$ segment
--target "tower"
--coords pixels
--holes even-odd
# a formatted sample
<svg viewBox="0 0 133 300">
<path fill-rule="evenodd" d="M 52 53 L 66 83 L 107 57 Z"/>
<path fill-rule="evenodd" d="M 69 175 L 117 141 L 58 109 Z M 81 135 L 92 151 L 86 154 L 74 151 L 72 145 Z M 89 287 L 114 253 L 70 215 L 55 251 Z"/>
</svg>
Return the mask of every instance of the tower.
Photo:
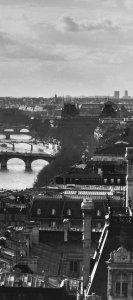
<svg viewBox="0 0 133 300">
<path fill-rule="evenodd" d="M 91 198 L 85 198 L 82 203 L 81 206 L 83 217 L 83 289 L 85 290 L 89 282 L 90 274 L 90 261 L 91 243 L 91 228 L 92 214 L 94 207 L 94 206 L 93 202 Z"/>
<path fill-rule="evenodd" d="M 127 147 L 126 150 L 126 154 L 125 156 L 127 160 L 127 168 L 126 185 L 126 205 L 127 207 L 130 199 L 131 202 L 131 207 L 133 207 L 133 147 Z"/>
<path fill-rule="evenodd" d="M 114 98 L 119 99 L 120 93 L 119 91 L 114 91 Z"/>
<path fill-rule="evenodd" d="M 128 99 L 128 91 L 126 89 L 124 93 L 124 98 Z"/>
</svg>

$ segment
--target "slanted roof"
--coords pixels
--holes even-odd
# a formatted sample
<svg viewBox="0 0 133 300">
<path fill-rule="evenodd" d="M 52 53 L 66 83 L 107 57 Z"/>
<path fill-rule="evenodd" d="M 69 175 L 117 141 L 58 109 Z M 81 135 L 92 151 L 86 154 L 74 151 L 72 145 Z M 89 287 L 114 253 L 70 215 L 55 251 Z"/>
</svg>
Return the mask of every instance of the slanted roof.
<svg viewBox="0 0 133 300">
<path fill-rule="evenodd" d="M 17 272 L 17 269 L 20 270 L 20 274 L 21 273 L 33 274 L 33 273 L 31 269 L 30 269 L 28 265 L 15 264 L 17 265 L 14 266 L 14 268 Z"/>
<path fill-rule="evenodd" d="M 81 207 L 81 203 L 82 199 L 77 199 L 76 201 L 71 199 L 66 198 L 68 197 L 63 197 L 59 199 L 54 199 L 49 197 L 49 198 L 38 199 L 34 200 L 31 210 L 31 214 L 32 218 L 55 218 L 62 218 L 67 217 L 67 213 L 68 209 L 71 209 L 72 213 L 72 218 L 76 219 L 80 219 L 82 216 Z M 52 209 L 55 209 L 56 212 L 55 215 L 52 215 Z M 41 214 L 39 215 L 37 214 L 37 210 L 39 209 L 41 210 Z"/>
</svg>

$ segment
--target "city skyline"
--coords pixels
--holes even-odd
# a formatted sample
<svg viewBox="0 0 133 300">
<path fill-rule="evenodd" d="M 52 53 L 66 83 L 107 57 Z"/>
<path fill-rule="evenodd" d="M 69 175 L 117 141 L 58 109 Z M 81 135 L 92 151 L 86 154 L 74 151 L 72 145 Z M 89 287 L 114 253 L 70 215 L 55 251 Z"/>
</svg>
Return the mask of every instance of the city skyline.
<svg viewBox="0 0 133 300">
<path fill-rule="evenodd" d="M 129 90 L 129 95 L 133 95 L 132 79 L 133 77 L 133 36 L 132 32 L 133 26 L 132 16 L 133 10 L 133 4 L 132 0 L 35 0 L 0 0 L 0 70 L 0 96 L 14 96 L 19 97 L 23 96 L 48 97 L 55 95 L 53 94 L 78 96 L 83 95 L 88 96 L 103 95 L 112 96 L 114 90 L 120 90 L 122 97 L 124 94 L 124 90 Z"/>
</svg>

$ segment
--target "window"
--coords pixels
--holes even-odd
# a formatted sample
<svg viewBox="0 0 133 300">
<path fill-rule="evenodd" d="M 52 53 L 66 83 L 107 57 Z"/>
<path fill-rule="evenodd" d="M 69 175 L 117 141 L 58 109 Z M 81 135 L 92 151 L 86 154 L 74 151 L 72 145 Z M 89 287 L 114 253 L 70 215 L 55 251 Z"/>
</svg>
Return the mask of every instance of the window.
<svg viewBox="0 0 133 300">
<path fill-rule="evenodd" d="M 120 296 L 120 291 L 121 287 L 120 282 L 116 282 L 116 295 L 119 296 Z"/>
<path fill-rule="evenodd" d="M 115 183 L 114 182 L 114 178 L 111 178 L 111 184 Z"/>
<path fill-rule="evenodd" d="M 101 216 L 101 211 L 99 210 L 97 210 L 97 216 L 101 217 L 99 216 Z"/>
<path fill-rule="evenodd" d="M 116 296 L 119 297 L 127 297 L 128 295 L 128 283 L 126 282 L 116 282 Z"/>
<path fill-rule="evenodd" d="M 56 229 L 56 222 L 51 222 L 51 227 L 54 229 Z"/>
<path fill-rule="evenodd" d="M 70 261 L 70 273 L 77 273 L 78 271 L 78 262 L 74 260 L 75 261 Z"/>
<path fill-rule="evenodd" d="M 128 283 L 126 282 L 122 282 L 122 296 L 127 297 L 128 295 Z"/>
<path fill-rule="evenodd" d="M 104 178 L 104 182 L 106 185 L 107 181 L 107 178 Z"/>
<path fill-rule="evenodd" d="M 71 209 L 68 209 L 67 211 L 67 215 L 70 216 L 71 216 L 72 212 L 71 213 Z"/>
<path fill-rule="evenodd" d="M 118 184 L 120 184 L 120 178 L 118 178 L 117 181 Z"/>
<path fill-rule="evenodd" d="M 98 222 L 97 225 L 97 229 L 100 230 L 101 228 L 102 227 L 100 222 Z"/>
<path fill-rule="evenodd" d="M 0 220 L 3 220 L 4 222 L 5 218 L 4 214 L 0 214 Z"/>
<path fill-rule="evenodd" d="M 122 272 L 120 272 L 117 276 L 115 282 L 115 291 L 116 297 L 128 297 L 128 275 L 126 273 Z"/>
<path fill-rule="evenodd" d="M 102 169 L 100 168 L 98 168 L 98 174 L 101 175 L 102 175 Z"/>
<path fill-rule="evenodd" d="M 51 212 L 52 215 L 55 215 L 56 214 L 56 210 L 53 208 Z"/>
<path fill-rule="evenodd" d="M 37 210 L 37 215 L 41 215 L 41 209 L 39 207 Z"/>
</svg>

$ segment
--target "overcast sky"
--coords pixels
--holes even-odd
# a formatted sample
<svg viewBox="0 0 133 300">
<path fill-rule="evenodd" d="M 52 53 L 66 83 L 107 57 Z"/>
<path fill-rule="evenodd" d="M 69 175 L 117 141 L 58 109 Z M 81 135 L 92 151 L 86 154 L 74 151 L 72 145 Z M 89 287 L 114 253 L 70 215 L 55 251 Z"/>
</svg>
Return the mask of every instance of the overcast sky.
<svg viewBox="0 0 133 300">
<path fill-rule="evenodd" d="M 58 95 L 74 95 L 78 96 L 83 95 L 113 95 L 113 90 L 120 90 L 122 97 L 126 88 L 131 96 L 133 93 L 133 0 L 0 0 L 0 96 L 52 96 L 56 93 Z"/>
</svg>

